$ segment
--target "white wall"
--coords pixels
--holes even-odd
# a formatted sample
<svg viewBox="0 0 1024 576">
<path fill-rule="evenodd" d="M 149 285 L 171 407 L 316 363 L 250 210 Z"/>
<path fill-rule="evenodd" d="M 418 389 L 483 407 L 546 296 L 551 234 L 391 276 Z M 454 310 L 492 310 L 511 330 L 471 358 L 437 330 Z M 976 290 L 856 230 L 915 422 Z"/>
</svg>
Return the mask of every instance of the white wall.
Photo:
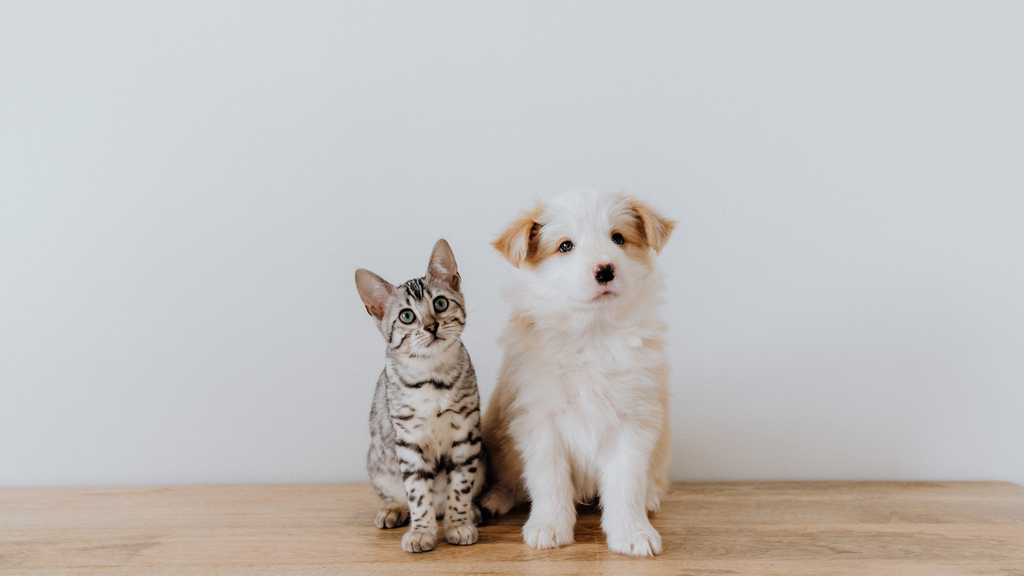
<svg viewBox="0 0 1024 576">
<path fill-rule="evenodd" d="M 520 208 L 571 187 L 627 188 L 680 222 L 660 262 L 671 282 L 664 314 L 672 328 L 674 479 L 995 479 L 1024 483 L 1024 18 L 1022 3 L 653 3 L 605 4 L 413 3 L 6 2 L 0 5 L 0 486 L 363 481 L 369 404 L 385 347 L 353 288 L 352 271 L 365 266 L 396 282 L 422 274 L 432 242 L 446 236 L 460 261 L 470 312 L 466 341 L 488 398 L 501 355 L 495 340 L 506 317 L 499 293 L 508 265 L 487 245 Z"/>
</svg>

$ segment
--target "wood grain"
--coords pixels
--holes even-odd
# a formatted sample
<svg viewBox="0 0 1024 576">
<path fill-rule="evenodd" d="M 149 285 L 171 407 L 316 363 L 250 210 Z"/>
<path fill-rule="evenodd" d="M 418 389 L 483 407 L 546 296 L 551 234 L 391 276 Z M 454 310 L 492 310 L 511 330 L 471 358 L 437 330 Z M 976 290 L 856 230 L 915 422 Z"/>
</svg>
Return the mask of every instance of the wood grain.
<svg viewBox="0 0 1024 576">
<path fill-rule="evenodd" d="M 1024 489 L 1009 483 L 676 483 L 652 521 L 664 537 L 664 553 L 654 559 L 634 559 L 608 552 L 599 525 L 599 511 L 581 507 L 575 545 L 552 551 L 536 551 L 523 544 L 520 532 L 527 511 L 523 510 L 483 524 L 477 545 L 457 548 L 442 541 L 434 552 L 413 555 L 400 550 L 403 530 L 379 530 L 372 525 L 379 502 L 369 485 L 215 486 L 128 488 L 0 489 L 0 576 L 14 574 L 181 575 L 383 574 L 404 576 L 470 574 L 670 574 L 675 576 L 881 574 L 920 575 L 982 574 L 1024 576 Z"/>
</svg>

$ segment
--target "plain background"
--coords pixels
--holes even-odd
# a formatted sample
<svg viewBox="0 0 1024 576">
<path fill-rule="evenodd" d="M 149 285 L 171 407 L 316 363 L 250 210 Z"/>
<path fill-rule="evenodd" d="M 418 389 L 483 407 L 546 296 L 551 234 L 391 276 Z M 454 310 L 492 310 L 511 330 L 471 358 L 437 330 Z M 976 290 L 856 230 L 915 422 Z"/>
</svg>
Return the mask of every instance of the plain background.
<svg viewBox="0 0 1024 576">
<path fill-rule="evenodd" d="M 364 266 L 397 283 L 423 274 L 432 243 L 447 237 L 460 263 L 470 314 L 465 338 L 487 399 L 502 354 L 496 340 L 507 315 L 500 293 L 510 266 L 487 244 L 525 207 L 570 188 L 626 189 L 680 222 L 659 262 L 670 282 L 662 315 L 671 327 L 674 457 L 670 475 L 677 480 L 829 479 L 1024 480 L 1024 4 L 1017 2 L 587 3 L 175 2 L 4 2 L 0 7 L 0 486 L 365 482 L 366 423 L 374 383 L 383 364 L 384 343 L 359 301 L 352 272 Z"/>
</svg>

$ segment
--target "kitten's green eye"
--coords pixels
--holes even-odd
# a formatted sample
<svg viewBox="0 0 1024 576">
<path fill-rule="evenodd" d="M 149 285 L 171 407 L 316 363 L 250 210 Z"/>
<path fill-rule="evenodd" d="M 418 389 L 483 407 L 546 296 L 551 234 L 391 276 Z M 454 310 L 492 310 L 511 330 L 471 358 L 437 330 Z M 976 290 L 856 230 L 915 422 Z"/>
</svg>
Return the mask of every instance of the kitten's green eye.
<svg viewBox="0 0 1024 576">
<path fill-rule="evenodd" d="M 435 311 L 440 312 L 445 311 L 448 307 L 449 303 L 446 297 L 440 296 L 434 299 L 433 304 Z"/>
<path fill-rule="evenodd" d="M 399 317 L 402 323 L 407 324 L 411 324 L 415 320 L 415 316 L 414 312 L 410 309 L 405 309 L 400 312 Z"/>
<path fill-rule="evenodd" d="M 620 245 L 624 244 L 624 239 L 622 235 L 618 233 L 616 233 L 611 236 L 611 239 L 615 244 Z"/>
<path fill-rule="evenodd" d="M 559 251 L 564 253 L 567 252 L 571 251 L 573 248 L 573 244 L 572 242 L 567 240 L 567 241 L 562 242 L 560 246 L 559 247 Z"/>
</svg>

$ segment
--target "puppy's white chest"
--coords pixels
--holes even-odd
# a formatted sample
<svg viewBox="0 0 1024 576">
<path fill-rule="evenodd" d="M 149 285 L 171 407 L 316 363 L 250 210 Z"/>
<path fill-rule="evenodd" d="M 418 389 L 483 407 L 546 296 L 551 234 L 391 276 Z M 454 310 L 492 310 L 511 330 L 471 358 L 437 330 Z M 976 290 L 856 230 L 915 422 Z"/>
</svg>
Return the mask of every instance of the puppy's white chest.
<svg viewBox="0 0 1024 576">
<path fill-rule="evenodd" d="M 617 334 L 594 345 L 566 351 L 559 357 L 549 357 L 547 379 L 548 389 L 541 393 L 540 398 L 547 398 L 551 412 L 562 415 L 569 426 L 582 426 L 593 429 L 608 426 L 616 427 L 622 420 L 623 415 L 637 408 L 646 409 L 643 390 L 650 387 L 642 360 L 645 349 L 641 338 L 633 334 Z"/>
<path fill-rule="evenodd" d="M 584 425 L 590 427 L 606 421 L 609 415 L 614 413 L 612 391 L 614 384 L 608 373 L 586 362 L 574 363 L 570 362 L 563 366 L 554 389 L 558 392 L 551 397 L 560 404 L 556 410 L 575 425 Z"/>
</svg>

